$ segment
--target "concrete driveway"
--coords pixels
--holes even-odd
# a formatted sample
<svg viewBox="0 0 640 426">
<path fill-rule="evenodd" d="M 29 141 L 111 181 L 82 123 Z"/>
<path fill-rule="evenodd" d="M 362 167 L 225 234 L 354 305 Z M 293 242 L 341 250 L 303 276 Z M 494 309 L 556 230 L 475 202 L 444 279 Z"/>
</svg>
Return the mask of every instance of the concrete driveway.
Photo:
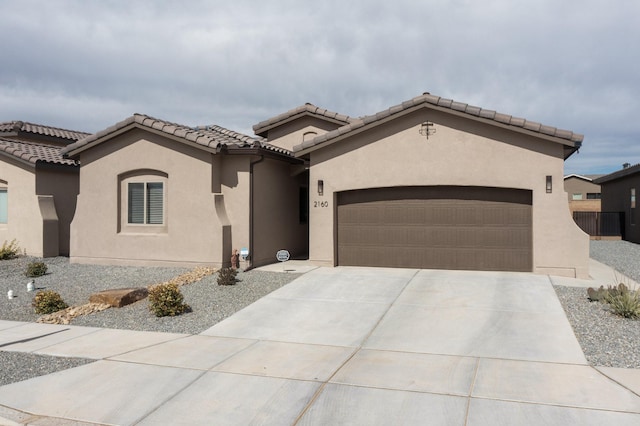
<svg viewBox="0 0 640 426">
<path fill-rule="evenodd" d="M 38 329 L 40 325 L 0 322 L 0 343 L 24 340 L 1 348 L 45 354 L 99 358 L 95 363 L 0 388 L 0 417 L 18 423 L 57 424 L 53 418 L 101 424 L 130 425 L 196 424 L 355 425 L 391 424 L 478 425 L 568 425 L 640 425 L 640 370 L 596 369 L 588 366 L 548 277 L 523 273 L 447 271 L 342 267 L 315 269 L 197 336 L 53 326 Z"/>
</svg>

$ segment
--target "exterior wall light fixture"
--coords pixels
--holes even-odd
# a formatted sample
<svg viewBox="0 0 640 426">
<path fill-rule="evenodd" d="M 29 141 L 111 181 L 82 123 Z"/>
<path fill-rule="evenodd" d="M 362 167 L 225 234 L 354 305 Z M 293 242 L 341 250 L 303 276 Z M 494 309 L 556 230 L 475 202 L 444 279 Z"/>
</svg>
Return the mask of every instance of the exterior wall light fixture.
<svg viewBox="0 0 640 426">
<path fill-rule="evenodd" d="M 324 184 L 323 180 L 318 180 L 317 183 L 317 187 L 318 195 L 321 195 L 322 197 L 324 190 Z"/>
<path fill-rule="evenodd" d="M 425 136 L 427 140 L 431 134 L 432 135 L 436 133 L 436 129 L 433 127 L 434 123 L 427 121 L 421 124 L 419 131 L 420 134 L 424 136 Z"/>
<path fill-rule="evenodd" d="M 547 175 L 546 178 L 546 193 L 552 193 L 552 177 L 551 175 Z"/>
</svg>

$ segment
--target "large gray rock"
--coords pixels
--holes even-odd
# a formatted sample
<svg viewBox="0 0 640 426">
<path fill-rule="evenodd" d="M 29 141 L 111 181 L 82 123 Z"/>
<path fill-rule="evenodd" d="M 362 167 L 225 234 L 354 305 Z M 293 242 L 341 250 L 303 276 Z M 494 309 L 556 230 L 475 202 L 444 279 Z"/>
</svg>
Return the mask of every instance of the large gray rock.
<svg viewBox="0 0 640 426">
<path fill-rule="evenodd" d="M 126 288 L 122 289 L 113 289 L 101 291 L 90 296 L 89 301 L 92 303 L 99 303 L 108 304 L 113 307 L 122 307 L 146 298 L 148 295 L 148 290 L 145 288 Z"/>
</svg>

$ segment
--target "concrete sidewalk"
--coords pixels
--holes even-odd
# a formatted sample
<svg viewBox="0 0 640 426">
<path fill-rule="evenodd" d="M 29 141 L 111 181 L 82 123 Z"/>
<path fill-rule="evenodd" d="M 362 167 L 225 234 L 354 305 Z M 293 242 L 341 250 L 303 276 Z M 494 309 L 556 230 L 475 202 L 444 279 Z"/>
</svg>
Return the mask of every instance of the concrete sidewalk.
<svg viewBox="0 0 640 426">
<path fill-rule="evenodd" d="M 57 373 L 0 387 L 0 423 L 45 425 L 76 424 L 158 425 L 163 424 L 265 424 L 288 425 L 362 424 L 525 425 L 533 424 L 640 425 L 640 370 L 589 367 L 547 276 L 519 273 L 448 271 L 342 267 L 314 269 L 199 335 L 150 333 L 0 321 L 0 349 L 53 355 L 95 358 L 97 362 Z"/>
</svg>

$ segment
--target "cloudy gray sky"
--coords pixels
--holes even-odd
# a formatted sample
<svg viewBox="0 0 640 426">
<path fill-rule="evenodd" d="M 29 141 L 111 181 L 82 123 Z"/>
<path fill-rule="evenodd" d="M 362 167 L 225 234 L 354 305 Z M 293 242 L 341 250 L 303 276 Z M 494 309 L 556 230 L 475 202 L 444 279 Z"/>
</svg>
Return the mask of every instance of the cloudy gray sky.
<svg viewBox="0 0 640 426">
<path fill-rule="evenodd" d="M 137 112 L 188 125 L 215 124 L 252 135 L 251 125 L 307 102 L 351 116 L 371 114 L 426 92 L 584 134 L 583 148 L 566 162 L 565 173 L 608 173 L 619 169 L 623 162 L 640 163 L 640 24 L 640 3 L 636 0 L 410 0 L 234 1 L 0 0 L 0 39 L 2 43 L 2 64 L 0 68 L 0 121 L 20 120 L 95 133 Z"/>
</svg>

